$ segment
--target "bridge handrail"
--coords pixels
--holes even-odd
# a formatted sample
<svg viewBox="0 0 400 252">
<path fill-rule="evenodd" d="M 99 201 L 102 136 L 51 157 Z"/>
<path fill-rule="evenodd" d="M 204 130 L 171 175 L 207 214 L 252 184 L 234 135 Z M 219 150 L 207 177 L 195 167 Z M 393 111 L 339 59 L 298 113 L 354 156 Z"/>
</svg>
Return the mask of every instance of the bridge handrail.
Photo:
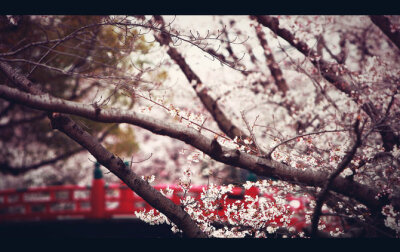
<svg viewBox="0 0 400 252">
<path fill-rule="evenodd" d="M 55 219 L 76 216 L 92 219 L 101 219 L 122 216 L 134 218 L 135 216 L 134 211 L 149 210 L 153 208 L 123 183 L 105 184 L 104 180 L 100 171 L 99 166 L 96 165 L 95 175 L 91 186 L 67 185 L 62 185 L 14 189 L 8 189 L 0 191 L 0 222 L 12 220 L 41 219 Z M 227 204 L 231 204 L 239 200 L 244 199 L 244 195 L 257 196 L 264 196 L 273 200 L 273 196 L 268 194 L 260 195 L 258 188 L 254 187 L 247 190 L 241 187 L 234 187 L 231 193 L 228 193 Z M 168 187 L 174 191 L 172 195 L 166 195 L 176 204 L 180 204 L 180 200 L 183 195 L 183 189 L 176 185 L 161 184 L 154 186 L 156 190 L 162 190 Z M 189 194 L 198 200 L 200 199 L 200 195 L 207 186 L 203 185 L 195 185 L 189 190 Z M 288 195 L 287 200 L 298 200 L 300 205 L 296 209 L 289 207 L 295 211 L 303 209 L 305 205 L 304 198 Z M 47 194 L 48 197 L 26 200 L 28 194 Z M 71 204 L 72 209 L 52 209 L 53 206 L 58 204 L 65 205 Z M 304 221 L 298 220 L 294 220 L 299 229 L 305 225 Z M 8 212 L 7 208 L 13 208 L 17 209 L 19 207 L 25 210 L 18 212 Z M 41 205 L 44 207 L 44 211 L 35 213 L 33 209 Z M 57 198 L 56 195 L 62 193 L 67 194 L 61 199 Z M 218 210 L 218 214 L 222 217 L 225 211 L 223 206 L 223 210 Z M 84 195 L 76 196 L 80 192 L 86 192 L 86 196 Z M 88 206 L 83 207 L 84 203 Z"/>
</svg>

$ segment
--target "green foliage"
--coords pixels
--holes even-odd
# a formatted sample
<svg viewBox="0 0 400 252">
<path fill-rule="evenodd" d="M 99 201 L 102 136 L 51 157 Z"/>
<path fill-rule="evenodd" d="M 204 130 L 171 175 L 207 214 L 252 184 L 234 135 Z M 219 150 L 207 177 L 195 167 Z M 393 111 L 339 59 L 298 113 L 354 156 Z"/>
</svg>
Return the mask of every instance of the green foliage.
<svg viewBox="0 0 400 252">
<path fill-rule="evenodd" d="M 122 157 L 123 156 L 130 156 L 139 149 L 139 144 L 135 141 L 135 137 L 133 129 L 129 127 L 125 129 L 120 129 L 122 128 L 118 127 L 115 130 L 115 134 L 119 136 L 116 138 L 112 139 L 116 142 L 110 143 L 106 143 L 105 145 L 108 150 Z"/>
<path fill-rule="evenodd" d="M 41 85 L 44 90 L 55 96 L 66 99 L 81 100 L 88 103 L 109 98 L 104 106 L 121 106 L 131 108 L 134 104 L 134 100 L 119 90 L 116 93 L 113 86 L 99 88 L 99 85 L 91 85 L 98 80 L 91 78 L 84 78 L 83 75 L 100 76 L 123 76 L 131 66 L 130 52 L 145 54 L 152 48 L 153 43 L 149 43 L 133 28 L 125 28 L 109 25 L 100 24 L 109 19 L 104 16 L 22 16 L 17 26 L 11 26 L 5 22 L 0 22 L 0 53 L 11 52 L 35 42 L 44 42 L 63 38 L 73 33 L 70 38 L 60 43 L 47 43 L 37 46 L 32 46 L 13 55 L 7 56 L 13 66 L 19 68 L 22 73 L 35 83 Z M 22 124 L 1 131 L 0 138 L 4 147 L 18 149 L 18 146 L 37 143 L 41 146 L 46 146 L 57 153 L 61 153 L 79 147 L 76 143 L 57 131 L 53 131 L 47 118 L 26 124 Z M 114 127 L 110 129 L 110 124 L 94 122 L 84 118 L 73 116 L 82 127 L 94 136 L 99 136 L 103 132 L 109 130 L 108 136 L 110 140 L 103 144 L 111 151 L 121 156 L 129 156 L 139 148 L 132 128 L 124 128 Z M 14 121 L 21 118 L 28 118 L 37 114 L 37 112 L 16 104 L 12 110 L 2 116 Z M 152 76 L 157 80 L 165 80 L 168 74 L 164 71 Z M 0 73 L 0 82 L 8 84 L 9 80 Z M 9 158 L 5 153 L 0 153 L 0 160 Z M 50 67 L 36 66 L 31 62 L 38 62 Z M 0 111 L 7 105 L 4 101 L 0 101 Z M 81 92 L 89 87 L 88 92 Z"/>
<path fill-rule="evenodd" d="M 67 72 L 72 70 L 77 71 L 81 74 L 103 75 L 107 75 L 111 73 L 113 67 L 118 67 L 122 73 L 130 66 L 129 53 L 132 51 L 143 53 L 147 53 L 154 44 L 145 42 L 144 37 L 135 30 L 131 28 L 129 31 L 109 25 L 97 25 L 103 23 L 105 17 L 101 16 L 52 16 L 44 17 L 36 16 L 30 17 L 24 15 L 17 28 L 13 29 L 7 29 L 0 25 L 0 30 L 4 36 L 0 37 L 0 52 L 4 52 L 11 51 L 34 42 L 51 40 L 63 38 L 71 34 L 75 34 L 69 39 L 64 41 L 53 48 L 56 43 L 51 43 L 39 46 L 31 47 L 18 54 L 19 58 L 27 59 L 32 62 L 38 62 Z M 73 76 L 39 66 L 30 75 L 30 79 L 37 83 L 44 85 L 49 92 L 56 96 L 68 98 L 69 91 L 74 89 L 73 84 L 75 80 Z M 35 65 L 24 62 L 17 63 L 23 72 L 30 72 Z"/>
</svg>

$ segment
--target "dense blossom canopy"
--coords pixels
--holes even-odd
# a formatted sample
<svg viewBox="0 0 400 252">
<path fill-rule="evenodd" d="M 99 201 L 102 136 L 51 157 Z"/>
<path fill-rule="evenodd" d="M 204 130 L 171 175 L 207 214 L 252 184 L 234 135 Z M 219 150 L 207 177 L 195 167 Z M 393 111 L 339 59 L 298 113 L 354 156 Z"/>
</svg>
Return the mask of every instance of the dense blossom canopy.
<svg viewBox="0 0 400 252">
<path fill-rule="evenodd" d="M 190 237 L 315 237 L 400 236 L 400 135 L 399 61 L 400 57 L 400 19 L 396 16 L 149 16 L 66 17 L 62 16 L 5 16 L 1 27 L 0 52 L 0 147 L 2 180 L 0 187 L 9 187 L 21 182 L 28 186 L 53 183 L 88 183 L 95 159 L 111 172 L 105 176 L 108 181 L 122 181 L 157 209 L 150 212 L 135 212 L 136 216 L 151 224 L 169 223 L 174 231 Z M 228 204 L 226 218 L 220 218 L 215 212 L 235 186 L 258 189 L 260 193 L 257 197 L 246 196 L 244 200 Z M 167 199 L 173 191 L 157 192 L 150 186 L 161 183 L 177 184 L 184 191 L 179 208 Z M 295 213 L 287 200 L 290 195 L 300 196 L 308 201 L 302 213 Z M 188 193 L 192 185 L 207 185 L 198 202 Z M 293 218 L 303 218 L 306 225 L 299 230 L 290 223 Z"/>
</svg>

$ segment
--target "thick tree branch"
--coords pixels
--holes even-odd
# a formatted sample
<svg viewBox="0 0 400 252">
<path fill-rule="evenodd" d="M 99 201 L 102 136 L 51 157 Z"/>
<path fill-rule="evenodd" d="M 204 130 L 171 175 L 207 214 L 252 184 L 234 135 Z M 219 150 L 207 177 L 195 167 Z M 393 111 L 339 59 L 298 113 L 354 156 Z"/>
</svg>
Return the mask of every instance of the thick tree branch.
<svg viewBox="0 0 400 252">
<path fill-rule="evenodd" d="M 97 160 L 101 164 L 106 167 L 119 178 L 136 193 L 152 206 L 164 214 L 183 231 L 186 236 L 193 238 L 206 238 L 206 236 L 185 211 L 180 207 L 164 196 L 134 172 L 119 158 L 105 149 L 97 140 L 68 117 L 64 115 L 53 113 L 50 117 L 54 129 L 57 129 L 64 133 L 88 150 Z"/>
<path fill-rule="evenodd" d="M 69 117 L 61 114 L 53 113 L 48 116 L 51 120 L 53 128 L 60 130 L 85 148 L 97 159 L 99 163 L 103 165 L 118 177 L 136 193 L 152 206 L 166 216 L 180 228 L 186 236 L 194 238 L 205 238 L 206 236 L 197 225 L 183 209 L 164 196 L 145 181 L 124 164 L 122 160 L 105 149 L 95 138 L 85 131 Z M 23 95 L 30 97 L 45 96 L 51 98 L 49 95 L 45 94 L 26 78 L 15 70 L 5 62 L 0 62 L 0 68 L 15 85 L 30 93 L 24 93 L 14 89 L 14 90 Z M 68 102 L 55 98 L 51 99 L 59 100 L 63 103 Z M 9 88 L 1 84 L 0 88 Z M 97 109 L 96 108 L 95 113 L 97 117 Z M 55 111 L 51 109 L 47 111 Z"/>
<path fill-rule="evenodd" d="M 337 75 L 335 70 L 333 69 L 333 65 L 318 57 L 318 53 L 310 49 L 306 43 L 295 38 L 295 36 L 289 31 L 279 27 L 279 19 L 274 17 L 262 16 L 252 16 L 252 18 L 257 20 L 262 25 L 269 28 L 276 34 L 284 39 L 310 60 L 313 65 L 320 70 L 321 75 L 329 82 L 338 89 L 346 94 L 358 104 L 359 98 L 357 92 L 353 92 L 355 89 L 342 75 Z M 396 135 L 391 127 L 387 124 L 382 124 L 378 129 L 382 137 L 383 145 L 386 151 L 391 151 L 395 145 L 400 145 L 400 137 Z M 379 112 L 372 102 L 369 102 L 362 105 L 361 107 L 369 116 L 374 121 L 379 121 Z"/>
<path fill-rule="evenodd" d="M 175 123 L 168 122 L 130 111 L 125 111 L 118 109 L 102 109 L 45 95 L 37 95 L 27 94 L 0 84 L 0 97 L 12 101 L 26 105 L 36 109 L 77 115 L 101 122 L 127 123 L 141 127 L 160 135 L 166 135 L 183 141 L 202 151 L 214 159 L 223 163 L 243 168 L 262 176 L 276 177 L 282 180 L 312 186 L 316 186 L 320 187 L 324 186 L 329 175 L 325 172 L 308 170 L 305 171 L 297 169 L 276 161 L 259 157 L 221 146 L 221 151 L 217 153 L 213 151 L 212 144 L 212 140 L 200 134 L 197 130 Z M 338 177 L 332 181 L 331 189 L 339 193 L 355 199 L 368 206 L 371 210 L 375 210 L 379 211 L 382 206 L 389 203 L 387 199 L 375 199 L 378 192 L 374 189 L 361 184 Z"/>
<path fill-rule="evenodd" d="M 399 50 L 400 48 L 400 31 L 399 29 L 395 29 L 389 18 L 385 17 L 386 16 L 371 15 L 370 18 L 373 23 L 378 27 L 397 47 Z"/>
<path fill-rule="evenodd" d="M 232 139 L 238 136 L 239 142 L 243 144 L 242 139 L 249 137 L 241 130 L 231 122 L 218 105 L 216 100 L 215 100 L 207 93 L 206 89 L 201 88 L 203 82 L 201 80 L 197 75 L 186 62 L 180 53 L 174 48 L 170 46 L 171 39 L 166 33 L 161 33 L 160 35 L 156 36 L 156 40 L 162 45 L 168 46 L 168 54 L 176 63 L 180 68 L 195 91 L 197 95 L 205 107 L 210 113 L 214 119 L 217 123 L 220 129 L 228 136 Z M 162 16 L 154 16 L 155 20 L 165 26 Z"/>
<path fill-rule="evenodd" d="M 262 30 L 260 26 L 256 26 L 255 29 L 258 38 L 262 47 L 263 47 L 267 65 L 273 77 L 278 88 L 283 94 L 283 96 L 285 96 L 288 89 L 288 87 L 281 70 L 279 66 L 275 60 L 274 57 L 265 37 L 265 33 Z"/>
</svg>

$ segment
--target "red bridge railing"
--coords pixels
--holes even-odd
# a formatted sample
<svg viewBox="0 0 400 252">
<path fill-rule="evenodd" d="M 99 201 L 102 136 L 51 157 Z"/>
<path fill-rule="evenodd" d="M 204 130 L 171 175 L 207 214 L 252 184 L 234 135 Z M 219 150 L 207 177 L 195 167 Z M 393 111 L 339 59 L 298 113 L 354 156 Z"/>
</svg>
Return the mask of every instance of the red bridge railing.
<svg viewBox="0 0 400 252">
<path fill-rule="evenodd" d="M 47 220 L 79 218 L 90 219 L 127 218 L 135 218 L 135 211 L 148 210 L 153 209 L 150 205 L 135 193 L 123 183 L 119 184 L 105 185 L 99 166 L 97 165 L 95 171 L 92 186 L 78 186 L 74 185 L 54 186 L 20 189 L 12 189 L 0 191 L 0 222 L 22 220 Z M 259 194 L 258 189 L 254 187 L 247 190 L 236 186 L 226 199 L 226 204 L 231 204 L 238 200 L 244 199 L 245 194 L 254 197 Z M 180 204 L 180 200 L 183 195 L 182 189 L 174 185 L 169 185 L 168 187 L 174 191 L 173 194 L 168 196 L 175 204 Z M 197 200 L 199 200 L 205 186 L 193 186 L 188 194 Z M 289 196 L 288 201 L 297 199 L 298 203 L 292 210 L 298 212 L 305 208 L 305 198 Z M 293 218 L 291 222 L 297 229 L 301 229 L 305 224 L 304 219 L 300 218 Z M 220 216 L 224 215 L 225 206 L 222 205 L 218 212 Z M 154 187 L 159 190 L 166 189 L 168 185 L 159 185 Z M 262 195 L 271 198 L 271 195 Z"/>
<path fill-rule="evenodd" d="M 94 179 L 92 187 L 77 186 L 73 185 L 41 187 L 22 189 L 12 189 L 0 191 L 0 221 L 21 220 L 32 220 L 36 219 L 41 220 L 52 219 L 83 218 L 96 219 L 126 217 L 135 217 L 134 212 L 137 211 L 154 209 L 149 204 L 124 184 L 105 185 L 103 179 Z M 241 188 L 234 188 L 227 200 L 228 204 L 245 197 L 243 195 L 250 195 L 254 197 L 259 192 L 253 188 L 249 190 L 245 190 Z M 164 190 L 168 187 L 174 191 L 172 195 L 167 196 L 176 204 L 180 204 L 180 200 L 183 195 L 182 189 L 174 185 L 158 185 L 154 187 L 158 190 Z M 195 186 L 190 189 L 189 194 L 197 200 L 200 200 L 200 195 L 203 191 L 204 186 Z"/>
</svg>

